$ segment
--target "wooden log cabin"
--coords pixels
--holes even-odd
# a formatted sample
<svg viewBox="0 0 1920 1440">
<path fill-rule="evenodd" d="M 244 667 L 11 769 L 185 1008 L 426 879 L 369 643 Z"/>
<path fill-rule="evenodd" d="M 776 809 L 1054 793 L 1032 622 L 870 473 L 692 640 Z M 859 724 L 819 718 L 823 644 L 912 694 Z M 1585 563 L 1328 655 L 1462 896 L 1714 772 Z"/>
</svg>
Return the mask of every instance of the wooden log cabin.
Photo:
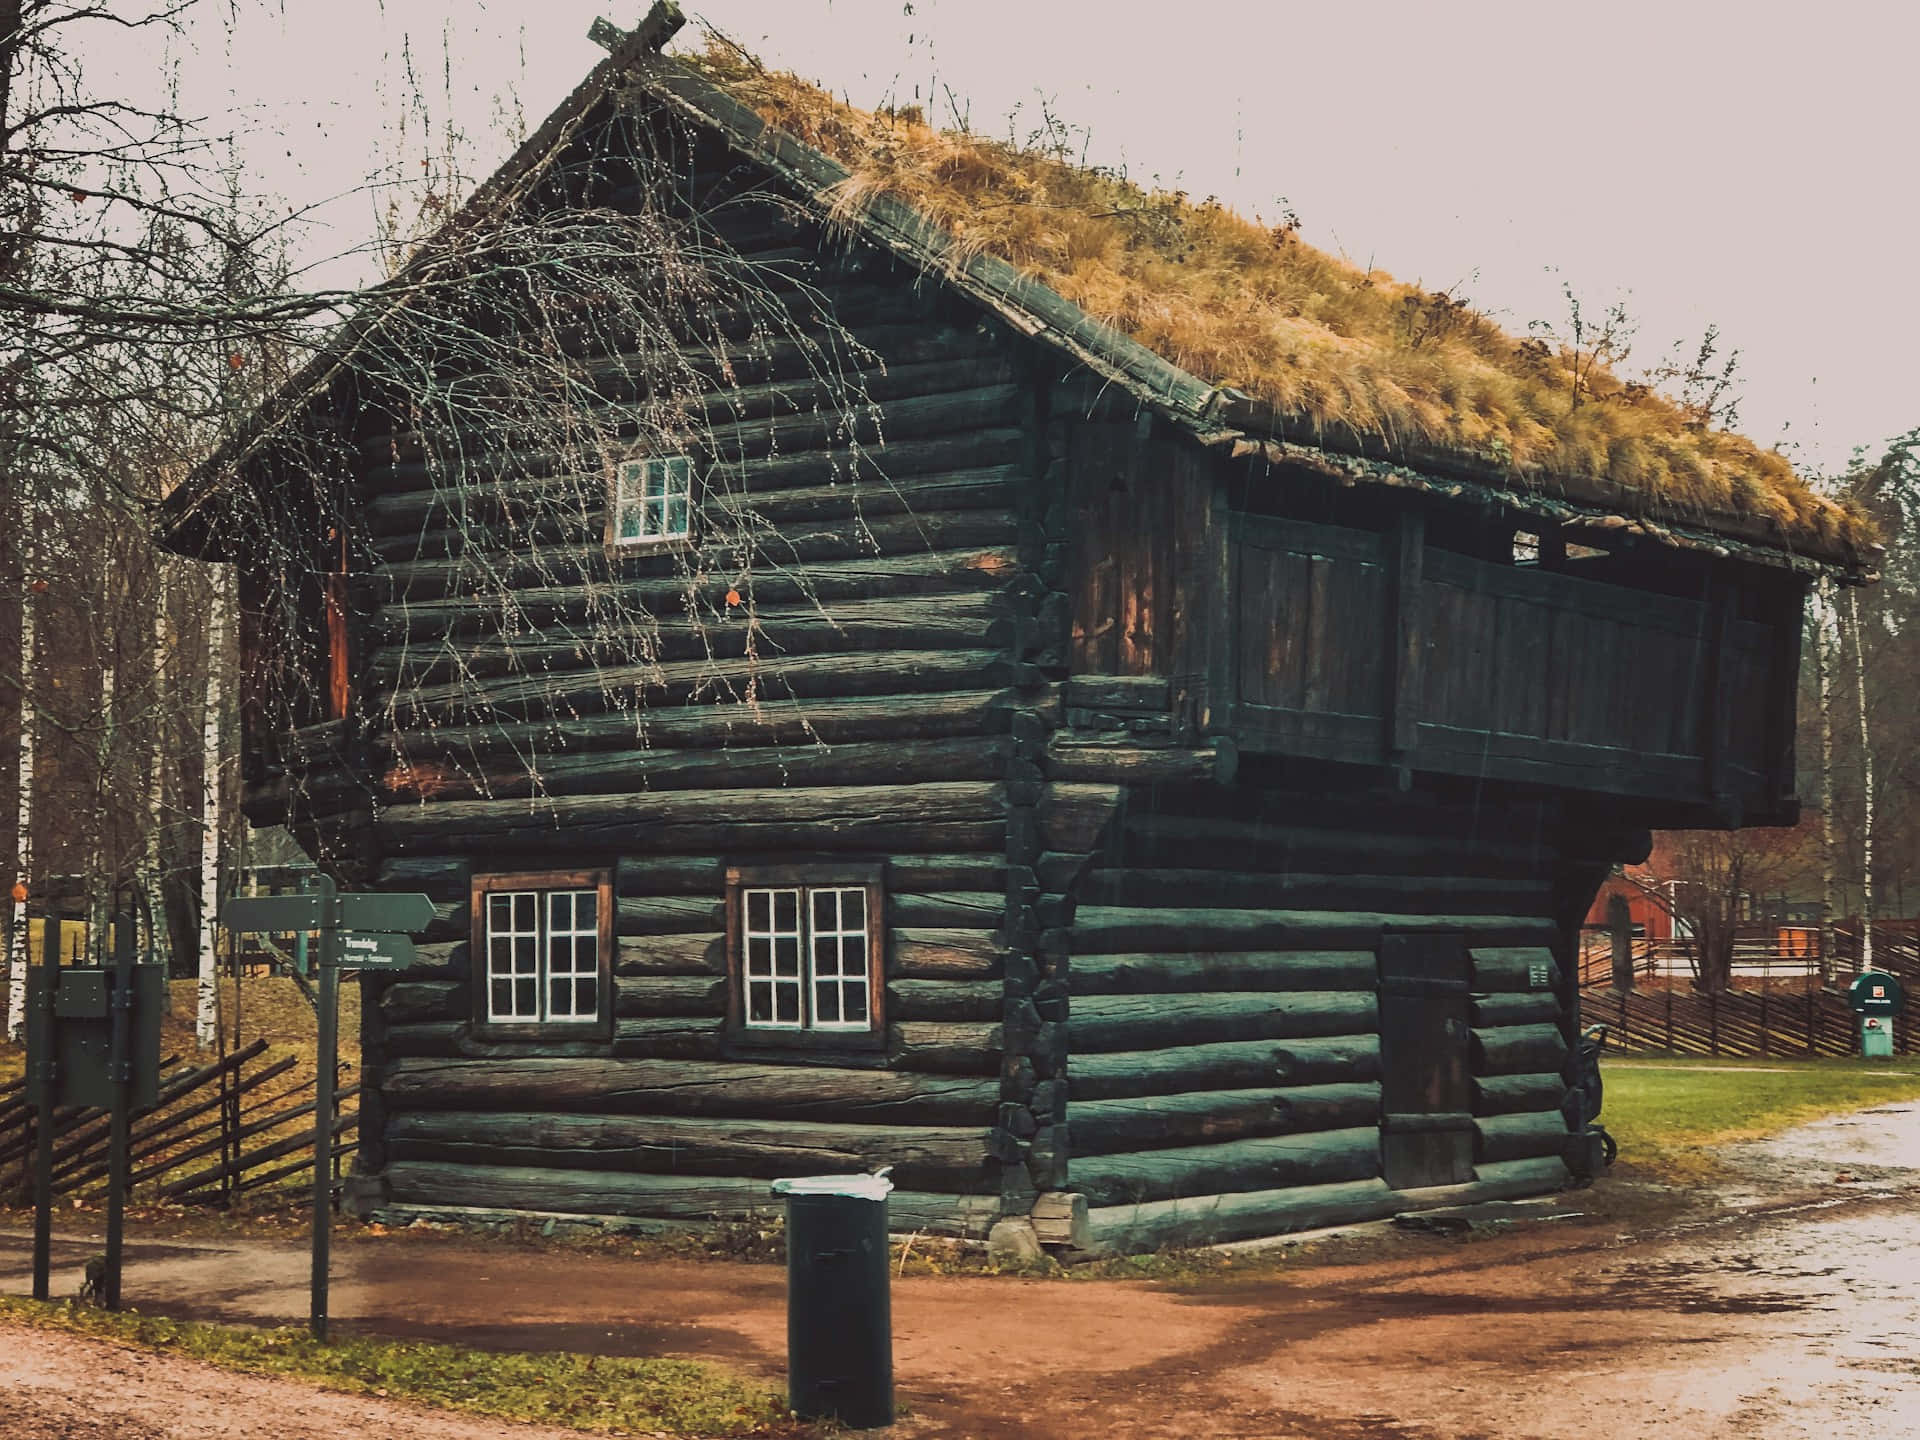
<svg viewBox="0 0 1920 1440">
<path fill-rule="evenodd" d="M 913 117 L 864 115 L 816 95 L 817 127 L 769 105 L 761 72 L 662 54 L 672 8 L 657 7 L 453 222 L 167 504 L 166 544 L 237 568 L 244 630 L 245 805 L 256 823 L 284 823 L 348 884 L 430 892 L 441 910 L 419 971 L 364 978 L 363 1105 L 353 1204 L 384 1216 L 557 1212 L 648 1224 L 703 1224 L 767 1210 L 776 1176 L 892 1166 L 895 1227 L 974 1238 L 1029 1219 L 1045 1242 L 1092 1251 L 1223 1240 L 1563 1186 L 1592 1168 L 1571 1092 L 1577 926 L 1610 866 L 1643 856 L 1650 827 L 1773 825 L 1793 819 L 1795 699 L 1804 592 L 1820 576 L 1860 581 L 1874 558 L 1857 525 L 1806 496 L 1766 499 L 1766 474 L 1699 501 L 1636 480 L 1626 440 L 1598 460 L 1346 423 L 1181 366 L 886 184 L 859 187 L 873 135 Z M 1675 422 L 1672 447 L 1722 471 L 1757 452 Z M 1554 377 L 1568 364 L 1498 340 Z"/>
</svg>

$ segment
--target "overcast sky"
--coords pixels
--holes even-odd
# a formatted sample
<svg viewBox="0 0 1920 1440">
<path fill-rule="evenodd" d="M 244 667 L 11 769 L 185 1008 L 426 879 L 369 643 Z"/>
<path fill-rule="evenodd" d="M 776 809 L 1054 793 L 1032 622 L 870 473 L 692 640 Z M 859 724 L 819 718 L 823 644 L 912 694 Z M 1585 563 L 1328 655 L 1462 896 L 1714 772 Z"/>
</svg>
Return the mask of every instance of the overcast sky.
<svg viewBox="0 0 1920 1440">
<path fill-rule="evenodd" d="M 1285 199 L 1312 243 L 1432 288 L 1453 287 L 1511 328 L 1564 319 L 1563 280 L 1593 309 L 1622 299 L 1639 325 L 1632 370 L 1716 324 L 1741 354 L 1742 428 L 1762 441 L 1796 443 L 1801 462 L 1823 469 L 1920 423 L 1920 287 L 1909 277 L 1920 217 L 1915 171 L 1920 13 L 1907 3 L 1833 3 L 1776 7 L 1669 0 L 1662 4 L 1442 3 L 1301 4 L 1264 0 L 697 0 L 686 7 L 777 65 L 820 81 L 855 102 L 930 100 L 936 119 L 957 102 L 977 130 L 1026 136 L 1046 109 L 1085 135 L 1087 159 L 1274 218 Z M 303 206 L 353 189 L 374 166 L 417 178 L 422 150 L 445 152 L 450 133 L 471 179 L 482 178 L 603 54 L 584 37 L 596 14 L 631 26 L 646 6 L 589 0 L 237 0 L 203 12 L 179 62 L 185 108 L 240 117 L 244 158 L 264 186 Z M 313 258 L 351 249 L 373 232 L 377 202 L 363 189 L 324 209 L 302 245 Z"/>
</svg>

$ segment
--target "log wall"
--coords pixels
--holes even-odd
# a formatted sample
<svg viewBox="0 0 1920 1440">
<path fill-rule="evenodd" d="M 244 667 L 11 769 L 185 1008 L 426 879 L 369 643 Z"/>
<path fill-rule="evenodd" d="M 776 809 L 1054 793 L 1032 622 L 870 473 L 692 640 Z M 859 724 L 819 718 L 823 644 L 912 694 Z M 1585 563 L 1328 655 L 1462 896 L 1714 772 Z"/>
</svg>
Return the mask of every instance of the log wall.
<svg viewBox="0 0 1920 1440">
<path fill-rule="evenodd" d="M 1517 1194 L 1564 1184 L 1567 1125 L 1561 1114 L 1571 1018 L 1557 953 L 1556 878 L 1563 868 L 1541 803 L 1479 808 L 1422 795 L 1333 795 L 1265 788 L 1243 772 L 1236 783 L 1110 789 L 1105 823 L 1057 903 L 1063 922 L 1043 939 L 1045 969 L 1068 995 L 1065 1075 L 1070 1098 L 1055 1147 L 1067 1157 L 1064 1187 L 1086 1197 L 1091 1245 L 1111 1250 L 1232 1239 L 1378 1215 L 1435 1201 L 1434 1195 L 1390 1190 L 1381 1176 L 1381 1065 L 1377 946 L 1388 930 L 1459 930 L 1471 950 L 1474 1182 L 1437 1198 Z M 1069 873 L 1067 856 L 1051 857 L 1055 874 Z"/>
<path fill-rule="evenodd" d="M 832 341 L 861 402 L 849 416 L 824 413 L 817 353 L 749 338 L 718 356 L 699 459 L 710 476 L 692 545 L 621 554 L 602 544 L 595 478 L 567 474 L 552 454 L 467 442 L 473 461 L 448 469 L 447 437 L 369 423 L 361 439 L 360 516 L 376 558 L 358 637 L 366 795 L 355 789 L 355 762 L 253 790 L 256 814 L 314 818 L 368 806 L 380 888 L 429 889 L 442 909 L 421 970 L 367 982 L 364 1205 L 581 1212 L 681 1223 L 771 1209 L 770 1179 L 892 1165 L 895 1224 L 945 1233 L 983 1235 L 1008 1191 L 1029 1202 L 1034 1192 L 1003 1106 L 1008 812 L 1034 802 L 1039 776 L 1021 718 L 1049 705 L 1065 624 L 1047 620 L 1020 545 L 1038 447 L 1032 385 L 1008 342 L 951 302 L 737 202 L 712 219 L 751 271 L 805 275 L 792 326 Z M 885 864 L 885 1033 L 881 1050 L 771 1054 L 728 1039 L 724 893 L 728 865 L 838 861 Z M 613 868 L 617 949 L 610 1037 L 498 1038 L 474 1025 L 469 893 L 475 873 Z M 616 391 L 633 357 L 586 351 Z M 606 622 L 610 592 L 633 619 L 629 631 Z M 838 313 L 847 333 L 832 336 L 814 311 Z"/>
</svg>

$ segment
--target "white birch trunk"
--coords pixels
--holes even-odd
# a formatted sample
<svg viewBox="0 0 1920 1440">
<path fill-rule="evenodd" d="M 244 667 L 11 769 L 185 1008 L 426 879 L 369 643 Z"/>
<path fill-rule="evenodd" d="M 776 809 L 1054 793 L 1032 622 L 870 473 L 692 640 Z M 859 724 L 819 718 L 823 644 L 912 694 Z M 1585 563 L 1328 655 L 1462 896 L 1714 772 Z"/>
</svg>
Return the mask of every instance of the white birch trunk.
<svg viewBox="0 0 1920 1440">
<path fill-rule="evenodd" d="M 1863 792 L 1862 807 L 1862 936 L 1861 969 L 1870 969 L 1873 963 L 1873 931 L 1874 909 L 1873 874 L 1874 811 L 1874 780 L 1865 686 L 1864 641 L 1859 618 L 1856 587 L 1849 590 L 1849 610 L 1854 639 L 1854 652 L 1860 736 Z"/>
<path fill-rule="evenodd" d="M 218 996 L 216 952 L 220 833 L 222 675 L 225 644 L 226 567 L 216 566 L 213 571 L 208 620 L 206 703 L 203 716 L 202 751 L 203 777 L 201 870 L 196 1039 L 202 1048 L 212 1047 L 218 1039 Z"/>
<path fill-rule="evenodd" d="M 1821 836 L 1822 880 L 1820 911 L 1820 959 L 1822 986 L 1833 987 L 1836 973 L 1836 847 L 1834 807 L 1834 750 L 1829 639 L 1832 617 L 1830 582 L 1822 579 L 1815 592 L 1814 655 L 1820 737 Z"/>
<path fill-rule="evenodd" d="M 102 652 L 100 705 L 101 729 L 96 751 L 96 784 L 91 800 L 86 851 L 88 871 L 85 881 L 87 900 L 87 945 L 96 963 L 106 964 L 105 937 L 113 899 L 114 877 L 108 873 L 106 849 L 107 814 L 112 792 L 112 764 L 117 742 L 115 712 L 116 666 L 112 655 Z"/>
<path fill-rule="evenodd" d="M 12 899 L 8 965 L 7 1039 L 18 1044 L 24 1037 L 27 969 L 30 946 L 27 898 L 28 889 L 33 883 L 33 813 L 35 712 L 28 693 L 34 671 L 36 623 L 30 551 L 22 591 L 20 666 L 17 835 L 18 873 Z"/>
<path fill-rule="evenodd" d="M 165 571 L 156 562 L 154 607 L 153 664 L 149 709 L 152 719 L 152 750 L 148 777 L 147 818 L 143 859 L 143 878 L 157 934 L 166 930 L 166 902 L 161 872 L 163 831 L 165 826 L 165 759 L 167 750 L 169 693 L 165 681 L 168 634 Z"/>
</svg>

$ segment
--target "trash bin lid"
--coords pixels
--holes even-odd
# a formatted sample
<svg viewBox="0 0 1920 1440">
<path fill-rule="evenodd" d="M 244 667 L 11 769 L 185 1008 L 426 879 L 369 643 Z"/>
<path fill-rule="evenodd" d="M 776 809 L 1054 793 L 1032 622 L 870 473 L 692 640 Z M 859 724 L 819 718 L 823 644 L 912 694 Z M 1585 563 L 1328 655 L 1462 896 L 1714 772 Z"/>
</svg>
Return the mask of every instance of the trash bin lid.
<svg viewBox="0 0 1920 1440">
<path fill-rule="evenodd" d="M 773 1182 L 772 1190 L 775 1195 L 832 1195 L 877 1201 L 883 1201 L 893 1188 L 892 1183 L 885 1175 L 839 1174 L 780 1179 Z"/>
</svg>

